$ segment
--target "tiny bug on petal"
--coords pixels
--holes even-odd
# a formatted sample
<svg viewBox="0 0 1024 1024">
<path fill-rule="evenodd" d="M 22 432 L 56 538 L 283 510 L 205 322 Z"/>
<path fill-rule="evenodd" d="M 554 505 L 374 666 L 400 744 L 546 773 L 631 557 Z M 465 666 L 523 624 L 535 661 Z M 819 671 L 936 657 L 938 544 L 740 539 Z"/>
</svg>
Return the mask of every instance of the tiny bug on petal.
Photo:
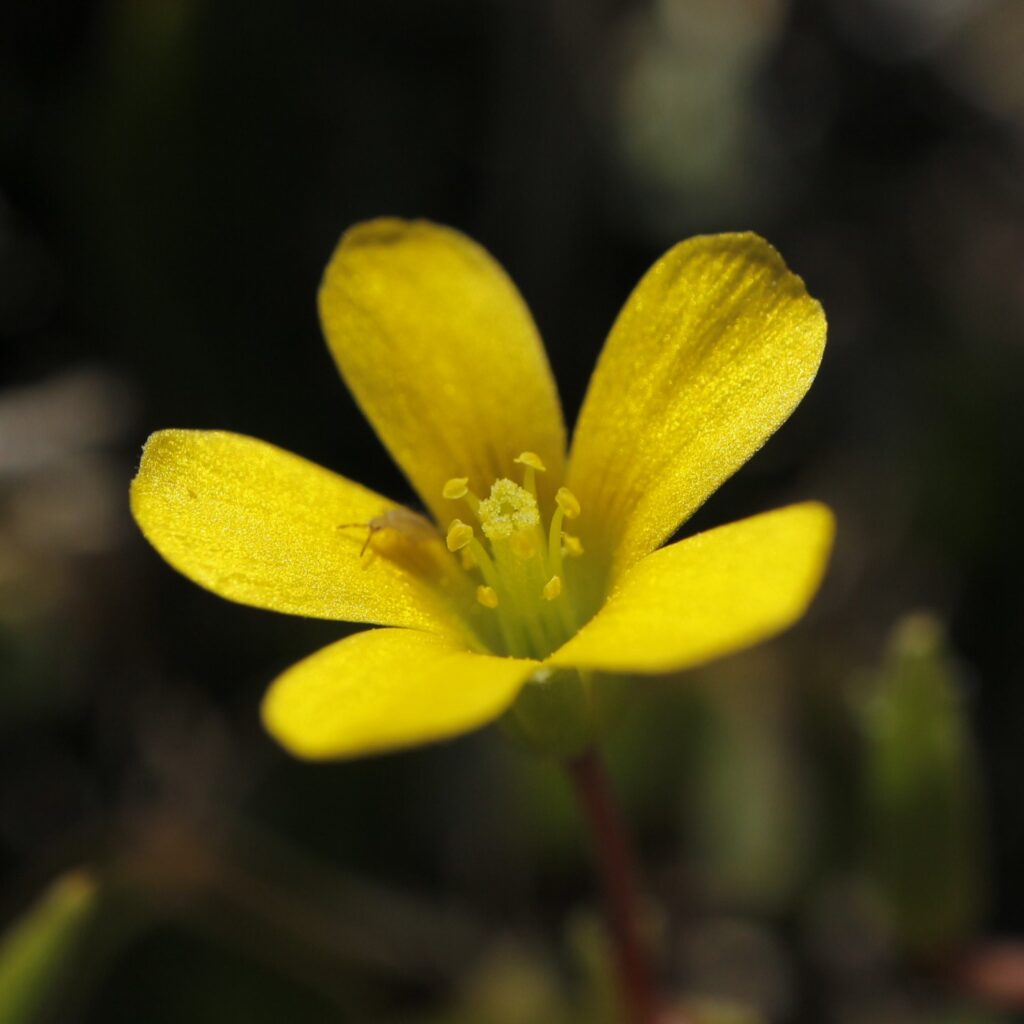
<svg viewBox="0 0 1024 1024">
<path fill-rule="evenodd" d="M 372 540 L 377 533 L 384 531 L 392 531 L 400 538 L 418 544 L 438 539 L 437 531 L 431 522 L 423 516 L 406 508 L 397 507 L 388 510 L 381 514 L 373 517 L 367 523 L 346 523 L 338 525 L 338 529 L 360 528 L 367 530 L 366 538 L 360 551 L 360 558 L 365 554 Z"/>
</svg>

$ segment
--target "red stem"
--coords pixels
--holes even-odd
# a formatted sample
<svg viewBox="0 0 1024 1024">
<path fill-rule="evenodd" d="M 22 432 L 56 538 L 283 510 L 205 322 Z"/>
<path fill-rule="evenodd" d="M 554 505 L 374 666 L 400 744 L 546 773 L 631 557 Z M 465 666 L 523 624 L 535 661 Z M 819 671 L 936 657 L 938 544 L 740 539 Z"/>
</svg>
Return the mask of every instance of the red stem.
<svg viewBox="0 0 1024 1024">
<path fill-rule="evenodd" d="M 604 766 L 596 752 L 590 751 L 566 765 L 586 817 L 597 857 L 602 880 L 623 1001 L 630 1024 L 656 1024 L 658 1012 L 647 961 L 639 938 L 636 891 L 630 846 Z"/>
</svg>

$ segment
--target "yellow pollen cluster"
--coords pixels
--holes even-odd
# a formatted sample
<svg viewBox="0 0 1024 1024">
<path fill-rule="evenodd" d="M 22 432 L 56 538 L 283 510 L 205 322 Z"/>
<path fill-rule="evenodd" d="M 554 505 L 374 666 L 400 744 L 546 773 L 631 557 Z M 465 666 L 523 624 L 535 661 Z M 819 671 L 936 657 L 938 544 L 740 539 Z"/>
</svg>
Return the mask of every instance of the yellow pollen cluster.
<svg viewBox="0 0 1024 1024">
<path fill-rule="evenodd" d="M 491 540 L 505 539 L 532 529 L 539 524 L 540 520 L 536 498 L 524 488 L 507 479 L 500 479 L 492 485 L 490 496 L 479 503 L 478 514 L 483 532 Z"/>
<path fill-rule="evenodd" d="M 581 512 L 578 500 L 566 487 L 559 488 L 550 512 L 550 524 L 545 530 L 537 495 L 536 474 L 546 472 L 543 460 L 533 452 L 524 452 L 513 461 L 524 469 L 522 485 L 504 477 L 494 481 L 486 498 L 480 498 L 470 489 L 468 477 L 451 478 L 441 490 L 446 499 L 465 502 L 477 521 L 483 537 L 478 536 L 473 525 L 458 518 L 451 519 L 445 540 L 449 551 L 459 553 L 463 569 L 482 580 L 475 588 L 476 603 L 495 613 L 486 629 L 500 628 L 500 644 L 508 655 L 542 657 L 559 646 L 574 633 L 578 625 L 563 571 L 563 556 L 582 556 L 583 549 L 579 539 L 562 531 L 563 520 L 577 518 Z"/>
</svg>

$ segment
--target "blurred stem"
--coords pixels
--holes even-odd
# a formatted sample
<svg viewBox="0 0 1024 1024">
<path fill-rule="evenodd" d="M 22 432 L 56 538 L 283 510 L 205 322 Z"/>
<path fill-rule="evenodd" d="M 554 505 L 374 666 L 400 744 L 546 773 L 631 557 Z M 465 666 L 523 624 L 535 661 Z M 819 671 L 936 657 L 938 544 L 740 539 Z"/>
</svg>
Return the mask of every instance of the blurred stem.
<svg viewBox="0 0 1024 1024">
<path fill-rule="evenodd" d="M 630 845 L 604 765 L 596 751 L 592 750 L 566 764 L 589 829 L 596 853 L 603 886 L 622 998 L 629 1024 L 656 1024 L 657 1008 L 647 961 L 640 941 L 636 890 Z"/>
</svg>

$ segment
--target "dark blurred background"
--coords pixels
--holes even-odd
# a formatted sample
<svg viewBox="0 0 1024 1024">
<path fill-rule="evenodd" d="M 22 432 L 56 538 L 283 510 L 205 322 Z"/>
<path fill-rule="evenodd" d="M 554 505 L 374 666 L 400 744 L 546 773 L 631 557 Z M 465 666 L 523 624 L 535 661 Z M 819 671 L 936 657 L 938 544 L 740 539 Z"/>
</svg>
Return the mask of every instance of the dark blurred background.
<svg viewBox="0 0 1024 1024">
<path fill-rule="evenodd" d="M 268 680 L 348 627 L 282 618 L 220 601 L 173 574 L 142 540 L 127 515 L 127 489 L 145 436 L 163 426 L 224 428 L 262 437 L 406 501 L 411 494 L 335 374 L 314 313 L 319 274 L 345 226 L 384 213 L 452 223 L 488 246 L 518 282 L 544 334 L 571 422 L 606 331 L 632 285 L 664 248 L 694 233 L 751 228 L 770 238 L 827 309 L 831 336 L 818 380 L 787 426 L 685 528 L 692 531 L 808 496 L 830 502 L 841 524 L 832 571 L 809 619 L 770 645 L 676 680 L 637 682 L 637 702 L 607 746 L 613 775 L 636 831 L 663 991 L 702 1021 L 981 1022 L 1013 1020 L 1000 995 L 1018 968 L 990 944 L 1024 931 L 1024 811 L 1020 800 L 1024 554 L 1017 538 L 1024 360 L 1024 6 L 1013 0 L 376 0 L 282 4 L 220 0 L 41 0 L 10 5 L 0 17 L 0 862 L 0 922 L 8 925 L 6 984 L 28 993 L 4 1021 L 282 1021 L 549 1022 L 615 1020 L 596 890 L 582 827 L 557 766 L 533 761 L 494 730 L 422 751 L 327 767 L 291 762 L 260 730 L 256 707 Z"/>
</svg>

